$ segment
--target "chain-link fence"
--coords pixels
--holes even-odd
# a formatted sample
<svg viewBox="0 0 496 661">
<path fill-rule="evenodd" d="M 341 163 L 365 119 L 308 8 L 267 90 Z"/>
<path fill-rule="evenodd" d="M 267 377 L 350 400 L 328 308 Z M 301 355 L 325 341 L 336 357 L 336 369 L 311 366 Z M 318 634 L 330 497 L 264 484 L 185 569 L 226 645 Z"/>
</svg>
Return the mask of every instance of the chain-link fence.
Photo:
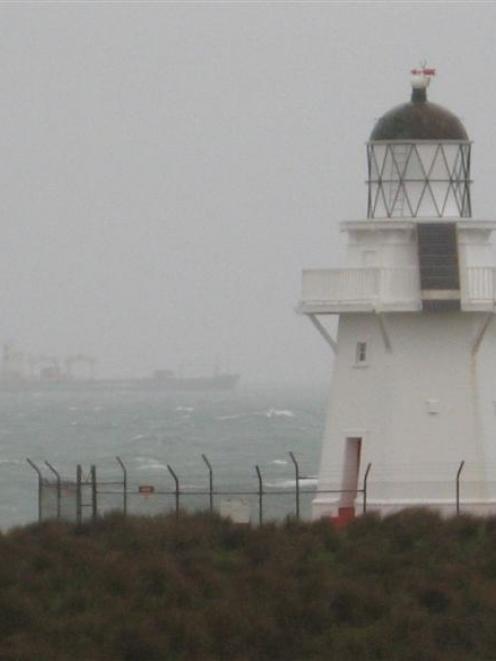
<svg viewBox="0 0 496 661">
<path fill-rule="evenodd" d="M 213 466 L 206 455 L 201 455 L 205 468 L 204 487 L 192 485 L 186 479 L 182 479 L 170 464 L 166 464 L 170 487 L 165 487 L 160 479 L 140 481 L 130 478 L 128 468 L 121 457 L 115 457 L 115 470 L 112 478 L 102 477 L 93 464 L 86 473 L 80 464 L 76 466 L 75 479 L 64 478 L 51 463 L 46 461 L 42 464 L 27 460 L 38 476 L 38 517 L 40 521 L 55 519 L 79 523 L 111 511 L 119 511 L 125 514 L 152 515 L 173 511 L 195 511 L 204 510 L 215 511 L 240 523 L 262 523 L 268 520 L 279 520 L 288 516 L 310 519 L 311 501 L 319 494 L 349 494 L 353 497 L 360 496 L 363 512 L 367 507 L 367 482 L 370 465 L 359 488 L 353 490 L 335 489 L 318 490 L 313 480 L 301 475 L 299 464 L 294 454 L 289 452 L 294 474 L 291 479 L 278 486 L 265 479 L 262 468 L 258 465 L 254 465 L 252 486 L 242 486 L 224 477 L 222 484 L 217 483 Z"/>
<path fill-rule="evenodd" d="M 313 500 L 323 497 L 339 506 L 340 501 L 352 502 L 354 510 L 363 512 L 377 508 L 377 503 L 385 497 L 397 502 L 400 495 L 408 492 L 408 500 L 404 506 L 410 506 L 416 502 L 421 505 L 432 501 L 425 494 L 437 493 L 441 497 L 438 502 L 451 513 L 458 514 L 473 503 L 475 491 L 480 491 L 481 484 L 470 479 L 470 470 L 466 480 L 462 481 L 465 461 L 451 467 L 452 476 L 447 475 L 438 482 L 413 483 L 396 482 L 387 477 L 388 471 L 382 466 L 375 469 L 368 463 L 355 489 L 323 488 L 324 480 L 317 487 L 317 482 L 301 475 L 299 464 L 294 454 L 289 452 L 293 471 L 291 480 L 287 480 L 281 485 L 275 484 L 265 477 L 259 464 L 253 467 L 253 479 L 251 485 L 240 487 L 238 482 L 224 478 L 222 483 L 217 483 L 214 468 L 206 455 L 201 455 L 205 469 L 203 477 L 204 486 L 198 486 L 180 475 L 170 464 L 164 464 L 169 480 L 165 487 L 162 479 L 137 479 L 130 477 L 128 467 L 121 457 L 115 458 L 112 474 L 103 478 L 94 464 L 86 471 L 77 464 L 73 480 L 65 477 L 50 463 L 37 464 L 30 459 L 26 460 L 38 476 L 38 517 L 40 521 L 55 519 L 79 523 L 112 511 L 141 515 L 154 515 L 170 512 L 210 510 L 231 518 L 236 522 L 260 524 L 269 520 L 280 520 L 290 516 L 300 519 L 310 519 Z"/>
</svg>

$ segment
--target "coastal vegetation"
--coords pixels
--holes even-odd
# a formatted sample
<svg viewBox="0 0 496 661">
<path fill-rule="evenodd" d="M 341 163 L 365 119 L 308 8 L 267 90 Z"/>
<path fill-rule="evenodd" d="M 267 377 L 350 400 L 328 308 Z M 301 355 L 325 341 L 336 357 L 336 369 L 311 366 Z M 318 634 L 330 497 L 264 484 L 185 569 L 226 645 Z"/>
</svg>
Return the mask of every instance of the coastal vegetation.
<svg viewBox="0 0 496 661">
<path fill-rule="evenodd" d="M 261 527 L 242 527 L 207 513 L 149 518 L 109 516 L 80 527 L 53 522 L 11 530 L 0 537 L 0 658 L 4 661 L 50 660 L 97 661 L 204 661 L 325 660 L 478 661 L 496 658 L 496 518 L 477 519 L 466 516 L 443 520 L 430 511 L 407 511 L 382 519 L 370 515 L 359 518 L 338 532 L 328 522 L 267 524 Z"/>
</svg>

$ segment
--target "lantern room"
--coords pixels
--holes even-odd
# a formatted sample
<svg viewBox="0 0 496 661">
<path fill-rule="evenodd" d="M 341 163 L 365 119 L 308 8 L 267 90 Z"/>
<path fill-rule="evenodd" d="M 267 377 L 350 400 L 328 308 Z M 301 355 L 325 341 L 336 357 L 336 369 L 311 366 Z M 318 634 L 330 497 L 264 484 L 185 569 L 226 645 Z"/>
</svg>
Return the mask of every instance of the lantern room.
<svg viewBox="0 0 496 661">
<path fill-rule="evenodd" d="M 466 218 L 471 216 L 470 183 L 470 157 L 471 143 L 462 122 L 452 112 L 427 100 L 427 89 L 435 70 L 424 68 L 412 70 L 412 94 L 410 102 L 395 107 L 377 121 L 367 144 L 368 174 L 368 217 L 373 219 L 392 218 Z"/>
</svg>

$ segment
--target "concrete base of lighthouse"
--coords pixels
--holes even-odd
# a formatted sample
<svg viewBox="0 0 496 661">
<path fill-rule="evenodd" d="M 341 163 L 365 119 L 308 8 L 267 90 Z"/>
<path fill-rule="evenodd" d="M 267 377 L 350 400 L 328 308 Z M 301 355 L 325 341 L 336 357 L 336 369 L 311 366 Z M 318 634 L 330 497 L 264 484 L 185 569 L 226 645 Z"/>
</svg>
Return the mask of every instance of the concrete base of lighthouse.
<svg viewBox="0 0 496 661">
<path fill-rule="evenodd" d="M 480 514 L 496 514 L 496 323 L 493 312 L 414 313 L 406 312 L 383 315 L 352 313 L 340 315 L 336 357 L 324 436 L 317 495 L 313 503 L 313 517 L 338 517 L 341 511 L 353 508 L 358 515 L 363 511 L 363 483 L 366 467 L 371 466 L 367 482 L 367 510 L 387 515 L 408 507 L 429 507 L 449 516 L 459 511 Z"/>
</svg>

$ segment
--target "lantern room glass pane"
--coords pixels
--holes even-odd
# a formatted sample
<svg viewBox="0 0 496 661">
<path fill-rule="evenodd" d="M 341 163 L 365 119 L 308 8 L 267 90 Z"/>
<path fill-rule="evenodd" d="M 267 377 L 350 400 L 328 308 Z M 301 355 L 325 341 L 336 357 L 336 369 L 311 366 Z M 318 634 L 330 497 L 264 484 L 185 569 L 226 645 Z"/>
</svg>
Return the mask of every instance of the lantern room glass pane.
<svg viewBox="0 0 496 661">
<path fill-rule="evenodd" d="M 376 151 L 373 145 L 369 145 L 368 148 L 369 170 L 369 179 L 375 181 L 379 178 L 380 174 L 380 166 L 377 160 L 377 156 Z"/>
<path fill-rule="evenodd" d="M 383 169 L 384 165 L 384 161 L 386 153 L 386 146 L 382 145 L 372 144 L 371 147 L 371 164 L 374 163 L 374 168 L 377 173 L 377 177 L 382 176 Z M 376 178 L 375 176 L 371 178 Z"/>
<path fill-rule="evenodd" d="M 388 216 L 387 210 L 384 203 L 382 185 L 376 184 L 372 184 L 371 189 L 371 210 L 370 217 L 384 218 Z"/>
<path fill-rule="evenodd" d="M 424 169 L 425 174 L 424 177 L 429 176 L 429 174 L 436 163 L 435 159 L 438 149 L 438 145 L 430 144 L 417 144 L 416 147 L 416 151 Z"/>
<path fill-rule="evenodd" d="M 384 181 L 389 181 L 398 180 L 399 176 L 398 175 L 397 169 L 393 161 L 392 154 L 392 147 L 387 147 L 382 164 L 382 177 Z"/>
<path fill-rule="evenodd" d="M 462 161 L 465 177 L 469 179 L 470 171 L 470 145 L 461 145 L 460 147 L 462 155 Z"/>
<path fill-rule="evenodd" d="M 425 191 L 426 185 L 425 181 L 412 182 L 408 184 L 408 195 L 412 211 L 412 215 L 414 218 L 417 214 L 420 207 L 425 196 Z"/>
<path fill-rule="evenodd" d="M 391 154 L 395 179 L 403 179 L 405 175 L 411 149 L 410 145 L 404 144 L 395 144 L 391 149 Z"/>
<path fill-rule="evenodd" d="M 450 185 L 446 199 L 443 211 L 443 216 L 450 217 L 459 217 L 461 214 L 461 200 L 459 200 L 455 194 L 454 188 Z"/>
<path fill-rule="evenodd" d="M 420 158 L 418 151 L 416 147 L 412 145 L 410 153 L 408 159 L 407 167 L 405 173 L 405 179 L 409 181 L 425 181 L 426 175 L 426 171 Z"/>
<path fill-rule="evenodd" d="M 455 165 L 458 159 L 459 155 L 459 144 L 442 144 L 441 148 L 445 158 L 449 173 L 453 173 Z"/>
</svg>

